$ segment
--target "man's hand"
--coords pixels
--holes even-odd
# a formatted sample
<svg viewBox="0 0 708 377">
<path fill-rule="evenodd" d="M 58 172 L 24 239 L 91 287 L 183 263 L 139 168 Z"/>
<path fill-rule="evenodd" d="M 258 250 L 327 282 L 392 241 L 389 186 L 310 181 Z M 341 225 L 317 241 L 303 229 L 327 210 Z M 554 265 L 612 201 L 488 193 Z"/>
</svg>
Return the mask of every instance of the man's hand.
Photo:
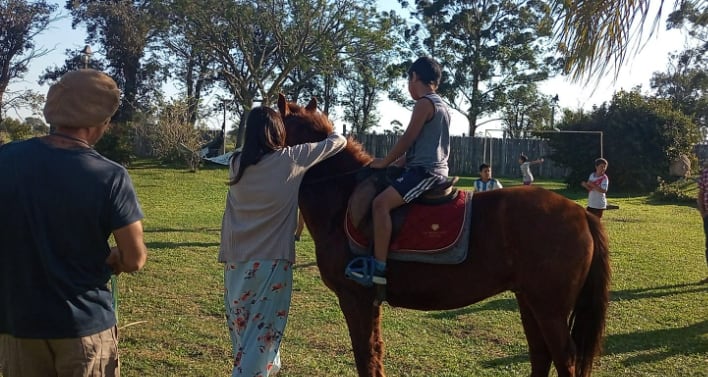
<svg viewBox="0 0 708 377">
<path fill-rule="evenodd" d="M 112 270 L 114 275 L 118 275 L 123 272 L 121 269 L 121 264 L 120 257 L 121 259 L 120 251 L 117 246 L 113 246 L 115 247 L 111 247 L 111 252 L 106 260 L 106 264 L 110 266 Z"/>
<path fill-rule="evenodd" d="M 111 253 L 105 262 L 113 268 L 115 274 L 125 272 L 130 273 L 140 270 L 146 262 L 147 256 L 147 250 L 143 240 L 143 231 L 141 221 L 135 221 L 135 222 L 113 231 L 114 238 L 117 245 L 111 249 Z"/>
</svg>

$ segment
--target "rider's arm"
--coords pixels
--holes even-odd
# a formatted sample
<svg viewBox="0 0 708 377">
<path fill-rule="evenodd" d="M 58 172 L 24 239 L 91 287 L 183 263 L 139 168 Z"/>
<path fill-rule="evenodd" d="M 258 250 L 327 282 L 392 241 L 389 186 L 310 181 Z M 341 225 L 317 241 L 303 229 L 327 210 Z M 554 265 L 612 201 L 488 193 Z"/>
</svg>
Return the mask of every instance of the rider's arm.
<svg viewBox="0 0 708 377">
<path fill-rule="evenodd" d="M 431 119 L 435 112 L 435 108 L 432 102 L 426 98 L 421 98 L 416 103 L 408 126 L 406 130 L 389 152 L 382 160 L 376 161 L 372 167 L 380 168 L 385 167 L 395 162 L 399 159 L 404 156 L 406 152 L 419 136 L 422 129 L 426 122 Z"/>
</svg>

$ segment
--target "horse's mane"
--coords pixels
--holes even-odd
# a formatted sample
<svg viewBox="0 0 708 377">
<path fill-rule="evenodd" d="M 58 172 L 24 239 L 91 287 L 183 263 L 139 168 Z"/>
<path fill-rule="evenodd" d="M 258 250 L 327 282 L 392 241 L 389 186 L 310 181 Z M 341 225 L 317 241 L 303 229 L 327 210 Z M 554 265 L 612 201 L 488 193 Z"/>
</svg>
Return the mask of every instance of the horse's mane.
<svg viewBox="0 0 708 377">
<path fill-rule="evenodd" d="M 368 164 L 373 158 L 365 150 L 362 144 L 351 136 L 348 136 L 347 139 L 348 140 L 346 149 L 355 159 L 363 164 Z"/>
<path fill-rule="evenodd" d="M 307 106 L 303 107 L 293 102 L 284 102 L 284 97 L 279 100 L 278 105 L 286 127 L 287 140 L 289 145 L 297 144 L 307 142 L 314 142 L 323 140 L 326 136 L 334 131 L 334 127 L 327 114 L 316 109 L 316 100 L 313 98 Z M 365 150 L 362 144 L 349 135 L 346 150 L 355 160 L 363 164 L 367 164 L 373 159 Z"/>
</svg>

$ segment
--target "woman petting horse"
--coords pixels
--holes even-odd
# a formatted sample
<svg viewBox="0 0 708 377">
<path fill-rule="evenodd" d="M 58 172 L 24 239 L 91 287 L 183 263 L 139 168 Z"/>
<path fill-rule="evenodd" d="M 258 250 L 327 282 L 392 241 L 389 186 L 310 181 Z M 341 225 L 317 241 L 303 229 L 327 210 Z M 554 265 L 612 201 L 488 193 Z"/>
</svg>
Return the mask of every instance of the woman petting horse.
<svg viewBox="0 0 708 377">
<path fill-rule="evenodd" d="M 297 190 L 307 170 L 321 161 L 342 150 L 347 139 L 334 133 L 319 142 L 286 147 L 284 125 L 277 112 L 267 107 L 256 107 L 250 112 L 246 121 L 246 133 L 242 152 L 230 161 L 228 194 L 222 222 L 219 261 L 224 263 L 224 302 L 232 349 L 233 363 L 232 376 L 274 376 L 280 368 L 280 344 L 287 322 L 292 292 L 292 265 L 295 259 L 294 232 L 297 216 Z"/>
<path fill-rule="evenodd" d="M 560 377 L 590 377 L 594 359 L 600 352 L 608 303 L 610 275 L 607 234 L 598 219 L 570 200 L 550 191 L 534 187 L 518 187 L 475 194 L 472 200 L 471 224 L 466 258 L 459 264 L 414 263 L 389 259 L 387 266 L 387 300 L 391 306 L 422 310 L 443 310 L 464 307 L 505 291 L 515 292 L 528 345 L 532 377 L 548 376 L 552 364 Z M 357 185 L 356 174 L 372 160 L 359 143 L 350 140 L 345 150 L 312 168 L 305 176 L 299 194 L 300 208 L 316 247 L 317 262 L 323 281 L 337 296 L 348 326 L 359 376 L 384 377 L 381 329 L 381 306 L 372 305 L 376 297 L 375 289 L 364 287 L 345 277 L 344 269 L 356 255 L 352 253 L 345 229 L 345 218 L 349 200 Z M 306 108 L 287 102 L 281 94 L 277 106 L 285 122 L 288 145 L 323 140 L 332 130 L 332 125 L 325 115 L 317 111 L 314 98 Z M 532 220 L 528 226 L 517 227 L 520 212 Z"/>
</svg>

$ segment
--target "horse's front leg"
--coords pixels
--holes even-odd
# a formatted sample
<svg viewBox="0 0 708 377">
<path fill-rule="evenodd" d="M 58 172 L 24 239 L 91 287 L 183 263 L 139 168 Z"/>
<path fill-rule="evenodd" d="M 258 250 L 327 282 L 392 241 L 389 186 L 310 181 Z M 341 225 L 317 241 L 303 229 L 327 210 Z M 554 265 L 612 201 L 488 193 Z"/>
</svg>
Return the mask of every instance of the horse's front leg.
<svg viewBox="0 0 708 377">
<path fill-rule="evenodd" d="M 380 324 L 381 318 L 381 311 L 380 306 L 373 306 L 373 292 L 367 292 L 362 289 L 355 291 L 345 291 L 338 294 L 340 307 L 346 319 L 354 354 L 357 370 L 360 377 L 385 377 L 383 362 L 384 345 L 382 340 Z"/>
</svg>

